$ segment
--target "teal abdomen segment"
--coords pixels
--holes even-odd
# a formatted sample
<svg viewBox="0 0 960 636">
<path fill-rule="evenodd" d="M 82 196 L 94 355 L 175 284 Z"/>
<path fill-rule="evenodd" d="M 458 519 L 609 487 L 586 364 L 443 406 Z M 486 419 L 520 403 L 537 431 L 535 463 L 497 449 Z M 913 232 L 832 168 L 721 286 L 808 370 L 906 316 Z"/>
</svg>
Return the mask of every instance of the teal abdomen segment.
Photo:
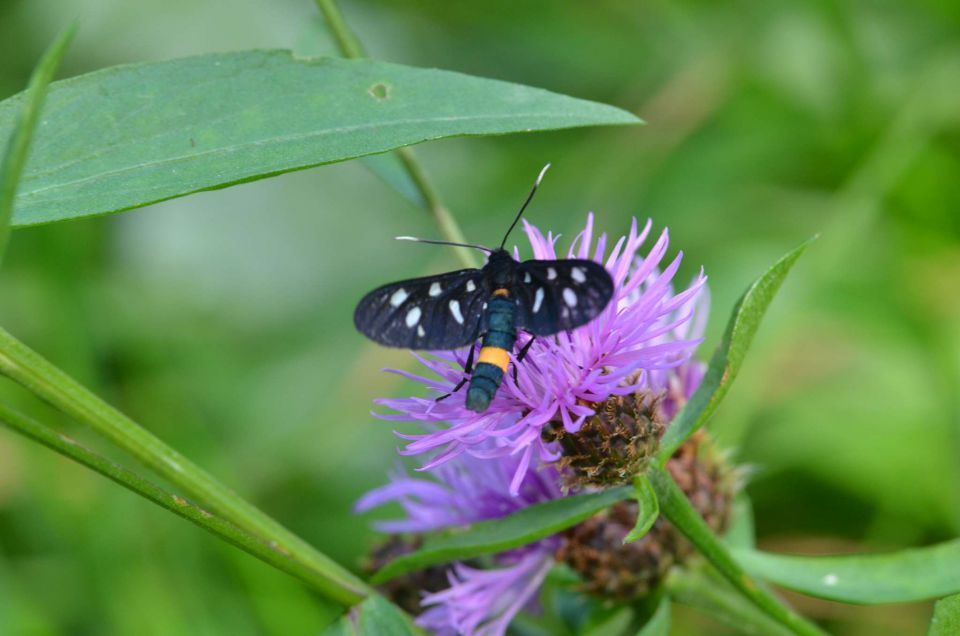
<svg viewBox="0 0 960 636">
<path fill-rule="evenodd" d="M 507 353 L 512 351 L 516 340 L 516 306 L 514 300 L 504 296 L 494 296 L 488 303 L 486 319 L 487 330 L 483 337 L 480 360 L 474 368 L 471 377 L 466 399 L 466 408 L 476 412 L 482 412 L 487 409 L 502 381 L 508 356 L 493 356 L 503 359 L 502 365 L 485 361 L 484 350 L 500 350 Z"/>
<path fill-rule="evenodd" d="M 482 412 L 487 409 L 502 381 L 504 373 L 502 369 L 490 363 L 482 362 L 476 365 L 473 371 L 468 389 L 465 403 L 467 408 L 475 412 Z"/>
</svg>

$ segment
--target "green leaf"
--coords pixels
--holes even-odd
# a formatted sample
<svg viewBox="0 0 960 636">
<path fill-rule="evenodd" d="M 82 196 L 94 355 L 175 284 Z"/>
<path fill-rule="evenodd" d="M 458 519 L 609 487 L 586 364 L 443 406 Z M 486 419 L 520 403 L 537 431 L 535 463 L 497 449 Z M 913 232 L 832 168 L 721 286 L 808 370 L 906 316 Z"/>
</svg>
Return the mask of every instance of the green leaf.
<svg viewBox="0 0 960 636">
<path fill-rule="evenodd" d="M 904 550 L 895 553 L 814 557 L 779 555 L 749 550 L 734 550 L 735 559 L 750 573 L 784 587 L 813 596 L 836 601 L 867 604 L 908 602 L 937 597 L 960 592 L 960 539 L 928 547 Z"/>
<path fill-rule="evenodd" d="M 786 276 L 799 257 L 816 238 L 814 237 L 782 257 L 748 288 L 734 308 L 723 337 L 711 360 L 702 383 L 674 419 L 664 435 L 658 457 L 664 464 L 682 443 L 708 420 L 724 397 L 737 374 L 759 326 L 761 320 Z"/>
<path fill-rule="evenodd" d="M 371 596 L 359 604 L 351 608 L 344 616 L 321 632 L 322 636 L 365 636 L 374 635 L 395 636 L 415 636 L 418 632 L 407 617 L 395 606 L 380 596 Z"/>
<path fill-rule="evenodd" d="M 669 574 L 665 585 L 670 597 L 674 602 L 699 611 L 734 628 L 738 634 L 749 636 L 790 636 L 792 632 L 759 609 L 743 596 L 711 568 L 703 567 L 693 569 L 684 567 L 673 569 Z"/>
<path fill-rule="evenodd" d="M 731 514 L 731 521 L 723 537 L 724 543 L 731 548 L 738 548 L 751 549 L 755 547 L 755 527 L 752 503 L 746 493 L 740 493 L 734 498 Z"/>
<path fill-rule="evenodd" d="M 62 32 L 46 52 L 32 74 L 28 87 L 16 108 L 10 112 L 11 120 L 4 154 L 0 160 L 0 258 L 3 255 L 9 236 L 15 198 L 20 180 L 27 160 L 34 132 L 49 85 L 75 33 L 75 27 L 72 26 Z"/>
<path fill-rule="evenodd" d="M 803 618 L 765 588 L 750 578 L 692 505 L 685 494 L 665 468 L 653 465 L 648 471 L 649 479 L 658 499 L 663 516 L 678 530 L 682 533 L 718 572 L 742 595 L 771 618 L 798 635 L 811 636 L 826 636 L 823 631 Z"/>
<path fill-rule="evenodd" d="M 935 605 L 934 611 L 927 636 L 954 636 L 960 633 L 960 594 L 956 594 L 939 600 Z"/>
<path fill-rule="evenodd" d="M 631 497 L 633 492 L 632 487 L 625 486 L 596 493 L 566 497 L 527 507 L 504 518 L 477 523 L 465 530 L 428 535 L 422 548 L 416 552 L 399 557 L 389 563 L 372 577 L 371 583 L 379 584 L 400 575 L 436 564 L 457 560 L 463 560 L 516 548 L 539 540 L 578 524 L 596 513 L 621 500 Z"/>
<path fill-rule="evenodd" d="M 670 606 L 671 602 L 669 596 L 664 595 L 650 620 L 638 631 L 636 636 L 669 636 L 671 623 Z"/>
<path fill-rule="evenodd" d="M 364 59 L 348 60 L 337 58 L 296 59 L 290 52 L 276 50 L 211 54 L 163 62 L 112 67 L 51 85 L 44 125 L 38 136 L 16 203 L 14 225 L 31 225 L 125 210 L 199 191 L 218 188 L 299 169 L 379 153 L 428 140 L 461 135 L 489 135 L 593 125 L 634 124 L 641 120 L 623 110 L 534 88 L 440 70 L 415 68 Z M 0 140 L 8 137 L 24 98 L 21 94 L 0 103 Z"/>
<path fill-rule="evenodd" d="M 659 515 L 659 505 L 656 495 L 648 478 L 645 474 L 639 474 L 634 477 L 634 497 L 638 504 L 638 514 L 635 526 L 624 539 L 624 543 L 633 542 L 643 537 L 650 529 Z"/>
</svg>

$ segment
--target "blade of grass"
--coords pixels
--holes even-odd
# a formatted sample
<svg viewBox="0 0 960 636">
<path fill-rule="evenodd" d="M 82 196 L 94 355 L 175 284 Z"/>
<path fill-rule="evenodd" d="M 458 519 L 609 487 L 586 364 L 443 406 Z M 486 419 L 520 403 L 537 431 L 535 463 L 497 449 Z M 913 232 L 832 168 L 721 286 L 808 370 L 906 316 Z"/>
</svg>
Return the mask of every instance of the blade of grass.
<svg viewBox="0 0 960 636">
<path fill-rule="evenodd" d="M 648 470 L 648 476 L 659 501 L 661 512 L 736 589 L 761 610 L 796 634 L 803 636 L 825 636 L 824 632 L 779 601 L 775 596 L 752 580 L 734 560 L 720 540 L 713 533 L 702 518 L 690 503 L 680 488 L 663 468 L 656 466 Z"/>
<path fill-rule="evenodd" d="M 273 545 L 293 560 L 314 572 L 314 588 L 329 598 L 346 605 L 353 605 L 373 591 L 350 572 L 317 550 L 252 504 L 236 494 L 218 480 L 129 418 L 100 399 L 72 378 L 0 327 L 0 372 L 82 424 L 87 425 L 163 477 L 186 494 L 247 533 Z"/>
<path fill-rule="evenodd" d="M 292 558 L 281 546 L 274 542 L 268 542 L 256 537 L 180 496 L 164 490 L 127 469 L 89 450 L 70 437 L 59 433 L 0 403 L 0 424 L 106 477 L 116 483 L 182 518 L 187 520 L 253 556 L 317 589 L 322 589 L 328 584 L 320 574 L 300 561 Z"/>
<path fill-rule="evenodd" d="M 61 33 L 44 54 L 31 76 L 21 109 L 0 164 L 0 262 L 2 260 L 9 237 L 15 197 L 20 179 L 29 154 L 30 145 L 48 87 L 75 33 L 75 25 L 71 25 Z"/>
</svg>

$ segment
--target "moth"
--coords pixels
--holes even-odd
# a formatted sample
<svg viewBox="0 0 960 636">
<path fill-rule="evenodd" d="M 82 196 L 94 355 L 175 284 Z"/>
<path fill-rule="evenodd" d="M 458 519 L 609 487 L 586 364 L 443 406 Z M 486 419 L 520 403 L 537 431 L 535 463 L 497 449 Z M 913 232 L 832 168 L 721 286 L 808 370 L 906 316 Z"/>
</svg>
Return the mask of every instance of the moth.
<svg viewBox="0 0 960 636">
<path fill-rule="evenodd" d="M 519 329 L 531 335 L 516 356 L 517 363 L 521 362 L 535 339 L 574 329 L 588 323 L 604 310 L 613 295 L 614 285 L 612 278 L 603 266 L 590 260 L 572 259 L 516 261 L 504 248 L 507 239 L 532 199 L 549 165 L 542 170 L 498 248 L 403 237 L 397 239 L 478 249 L 489 254 L 483 269 L 466 269 L 387 284 L 372 291 L 362 298 L 354 313 L 354 325 L 365 336 L 385 346 L 422 350 L 451 350 L 470 345 L 463 379 L 442 400 L 457 392 L 469 381 L 465 403 L 468 409 L 481 413 L 488 408 L 506 373 Z M 474 365 L 475 342 L 482 344 Z"/>
</svg>

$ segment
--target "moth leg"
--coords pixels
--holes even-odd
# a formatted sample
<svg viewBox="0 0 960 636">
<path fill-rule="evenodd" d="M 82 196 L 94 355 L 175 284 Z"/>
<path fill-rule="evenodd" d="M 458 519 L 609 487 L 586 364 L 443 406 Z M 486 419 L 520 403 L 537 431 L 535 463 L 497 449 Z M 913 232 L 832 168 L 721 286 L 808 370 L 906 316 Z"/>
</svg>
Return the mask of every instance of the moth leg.
<svg viewBox="0 0 960 636">
<path fill-rule="evenodd" d="M 464 368 L 465 375 L 455 386 L 450 392 L 436 398 L 434 402 L 439 402 L 449 397 L 460 390 L 469 380 L 473 370 L 474 358 L 476 347 L 474 342 L 470 347 Z"/>
<path fill-rule="evenodd" d="M 516 356 L 516 363 L 512 368 L 513 377 L 515 384 L 518 380 L 518 375 L 517 366 L 523 361 L 536 338 L 536 336 L 531 336 L 529 340 L 524 345 Z"/>
</svg>

